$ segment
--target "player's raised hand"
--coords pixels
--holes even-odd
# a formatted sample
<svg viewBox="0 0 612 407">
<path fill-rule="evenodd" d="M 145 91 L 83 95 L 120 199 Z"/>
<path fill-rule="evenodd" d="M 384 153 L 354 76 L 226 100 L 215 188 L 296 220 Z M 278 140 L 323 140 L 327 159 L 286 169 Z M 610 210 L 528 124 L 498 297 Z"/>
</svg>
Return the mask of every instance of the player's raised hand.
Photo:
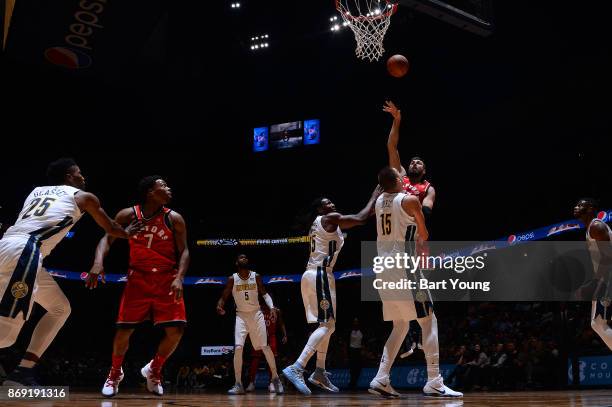
<svg viewBox="0 0 612 407">
<path fill-rule="evenodd" d="M 385 105 L 383 107 L 383 111 L 387 112 L 391 114 L 395 120 L 401 120 L 401 110 L 399 110 L 395 104 L 391 101 L 385 101 Z"/>
<path fill-rule="evenodd" d="M 136 219 L 130 223 L 125 229 L 126 233 L 130 236 L 132 236 L 136 234 L 142 230 L 144 226 L 144 222 L 141 220 Z"/>
<path fill-rule="evenodd" d="M 372 195 L 376 200 L 384 191 L 384 190 L 381 185 L 377 185 L 374 190 L 372 194 Z"/>
<path fill-rule="evenodd" d="M 106 283 L 105 278 L 105 274 L 103 265 L 94 263 L 87 276 L 85 282 L 86 287 L 90 289 L 94 289 L 97 287 L 99 278 L 99 276 L 101 281 L 104 285 Z"/>
<path fill-rule="evenodd" d="M 224 314 L 225 316 L 226 311 L 224 309 L 221 305 L 217 304 L 216 310 L 218 314 L 223 316 Z"/>
<path fill-rule="evenodd" d="M 175 278 L 172 283 L 171 286 L 171 290 L 169 294 L 170 295 L 174 295 L 174 299 L 175 303 L 179 303 L 181 299 L 183 296 L 183 283 L 181 278 Z"/>
</svg>

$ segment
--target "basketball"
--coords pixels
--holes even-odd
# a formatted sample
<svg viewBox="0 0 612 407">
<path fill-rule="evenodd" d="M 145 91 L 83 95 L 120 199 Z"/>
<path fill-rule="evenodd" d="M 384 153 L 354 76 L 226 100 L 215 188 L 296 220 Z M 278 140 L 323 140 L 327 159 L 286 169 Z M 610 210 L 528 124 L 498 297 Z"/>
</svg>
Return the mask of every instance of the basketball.
<svg viewBox="0 0 612 407">
<path fill-rule="evenodd" d="M 410 64 L 406 57 L 402 55 L 397 54 L 390 57 L 387 61 L 387 69 L 390 75 L 394 77 L 399 78 L 404 76 L 408 73 Z"/>
</svg>

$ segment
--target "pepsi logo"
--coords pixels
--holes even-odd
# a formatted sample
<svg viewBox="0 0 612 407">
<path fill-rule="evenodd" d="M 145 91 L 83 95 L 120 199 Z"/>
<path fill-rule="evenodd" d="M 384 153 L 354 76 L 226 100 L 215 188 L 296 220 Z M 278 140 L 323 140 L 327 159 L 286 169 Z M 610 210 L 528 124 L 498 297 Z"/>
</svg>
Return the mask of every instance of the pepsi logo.
<svg viewBox="0 0 612 407">
<path fill-rule="evenodd" d="M 608 220 L 608 213 L 604 211 L 600 211 L 597 215 L 597 219 L 598 219 L 602 221 L 607 222 Z"/>
<path fill-rule="evenodd" d="M 46 59 L 51 63 L 55 65 L 70 69 L 80 69 L 87 68 L 92 64 L 92 60 L 90 56 L 76 49 L 67 47 L 61 47 L 52 47 L 45 50 L 44 54 Z"/>
<path fill-rule="evenodd" d="M 516 241 L 516 235 L 510 235 L 507 240 L 508 242 L 508 244 L 513 245 Z"/>
</svg>

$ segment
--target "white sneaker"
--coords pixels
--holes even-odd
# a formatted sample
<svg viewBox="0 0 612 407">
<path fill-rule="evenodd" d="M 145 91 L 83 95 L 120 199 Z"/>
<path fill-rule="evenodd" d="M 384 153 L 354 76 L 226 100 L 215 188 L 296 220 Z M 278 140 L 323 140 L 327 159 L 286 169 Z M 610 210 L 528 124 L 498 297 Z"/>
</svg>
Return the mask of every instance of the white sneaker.
<svg viewBox="0 0 612 407">
<path fill-rule="evenodd" d="M 227 393 L 231 395 L 242 395 L 246 393 L 241 383 L 235 383 L 235 385 L 230 389 L 229 389 Z"/>
<path fill-rule="evenodd" d="M 141 373 L 144 378 L 146 378 L 146 386 L 148 391 L 156 395 L 161 396 L 163 395 L 163 388 L 161 384 L 161 376 L 160 372 L 153 371 L 150 367 L 152 361 L 151 361 L 141 369 Z"/>
<path fill-rule="evenodd" d="M 388 398 L 399 398 L 400 394 L 391 386 L 390 382 L 384 383 L 375 378 L 370 382 L 370 386 L 368 390 L 369 393 L 377 395 Z"/>
<path fill-rule="evenodd" d="M 276 376 L 278 377 L 273 378 L 269 385 L 269 392 L 271 393 L 275 393 L 279 395 L 284 394 L 284 387 L 280 379 L 280 377 Z"/>
<path fill-rule="evenodd" d="M 441 397 L 456 398 L 463 397 L 463 393 L 455 391 L 444 385 L 442 377 L 440 375 L 434 379 L 427 382 L 423 389 L 423 393 L 425 396 L 436 397 Z"/>
<path fill-rule="evenodd" d="M 247 386 L 246 391 L 247 392 L 252 392 L 256 389 L 255 388 L 254 382 L 252 382 Z"/>
<path fill-rule="evenodd" d="M 122 368 L 118 369 L 111 369 L 111 370 L 108 376 L 106 381 L 103 386 L 102 391 L 102 395 L 105 397 L 111 397 L 115 396 L 118 392 L 118 387 L 121 381 L 123 380 L 124 376 Z"/>
</svg>

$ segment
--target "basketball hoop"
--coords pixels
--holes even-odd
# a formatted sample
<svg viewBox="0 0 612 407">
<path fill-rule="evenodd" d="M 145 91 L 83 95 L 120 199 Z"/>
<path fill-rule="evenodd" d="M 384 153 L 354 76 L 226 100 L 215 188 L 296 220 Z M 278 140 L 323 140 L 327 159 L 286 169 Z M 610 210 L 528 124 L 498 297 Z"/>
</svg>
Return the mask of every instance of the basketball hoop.
<svg viewBox="0 0 612 407">
<path fill-rule="evenodd" d="M 372 61 L 378 60 L 384 53 L 383 41 L 390 24 L 390 19 L 397 8 L 397 4 L 393 4 L 390 0 L 336 0 L 336 8 L 340 13 L 344 21 L 351 29 L 355 35 L 357 46 L 355 51 L 358 58 L 365 59 Z"/>
</svg>

